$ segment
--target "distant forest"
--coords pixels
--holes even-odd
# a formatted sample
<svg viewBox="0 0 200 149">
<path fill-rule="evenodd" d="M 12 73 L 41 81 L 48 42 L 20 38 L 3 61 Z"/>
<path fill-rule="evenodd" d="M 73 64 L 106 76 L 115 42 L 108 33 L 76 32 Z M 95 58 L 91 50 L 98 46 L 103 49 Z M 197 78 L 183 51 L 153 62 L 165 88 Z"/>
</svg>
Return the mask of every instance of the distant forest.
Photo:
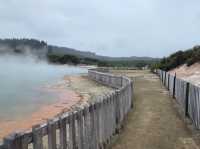
<svg viewBox="0 0 200 149">
<path fill-rule="evenodd" d="M 158 69 L 162 69 L 166 71 L 168 71 L 179 66 L 183 64 L 187 64 L 187 66 L 189 66 L 197 62 L 200 62 L 200 46 L 196 46 L 191 49 L 189 49 L 185 51 L 181 51 L 181 50 L 172 54 L 168 57 L 164 57 L 164 58 L 160 60 L 160 62 L 153 65 L 152 68 L 153 69 L 157 68 Z"/>
<path fill-rule="evenodd" d="M 148 65 L 152 65 L 158 62 L 159 59 L 156 59 L 148 57 L 125 57 L 117 58 L 102 56 L 96 55 L 95 53 L 76 50 L 71 48 L 48 45 L 47 42 L 34 39 L 0 39 L 0 55 L 5 54 L 26 54 L 26 53 L 35 55 L 41 59 L 45 58 L 47 59 L 49 63 L 64 64 L 71 64 L 75 65 L 79 64 L 94 65 L 100 66 L 119 67 L 138 67 L 140 68 Z"/>
<path fill-rule="evenodd" d="M 18 46 L 27 45 L 33 48 L 38 49 L 42 48 L 48 45 L 47 44 L 46 42 L 33 39 L 0 39 L 0 46 L 4 46 L 2 45 L 10 47 L 15 50 L 15 48 L 16 50 Z"/>
</svg>

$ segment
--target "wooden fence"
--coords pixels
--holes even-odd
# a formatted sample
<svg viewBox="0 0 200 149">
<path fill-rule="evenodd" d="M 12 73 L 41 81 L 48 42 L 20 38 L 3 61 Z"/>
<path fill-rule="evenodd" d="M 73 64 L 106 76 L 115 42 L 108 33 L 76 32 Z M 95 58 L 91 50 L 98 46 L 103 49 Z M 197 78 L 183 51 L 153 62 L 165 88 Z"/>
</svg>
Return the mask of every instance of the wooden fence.
<svg viewBox="0 0 200 149">
<path fill-rule="evenodd" d="M 34 126 L 31 130 L 26 132 L 14 133 L 4 138 L 3 143 L 0 147 L 0 149 L 27 149 L 31 148 L 36 149 L 104 149 L 110 141 L 115 134 L 118 133 L 129 111 L 133 106 L 133 82 L 129 78 L 125 77 L 117 76 L 110 74 L 105 70 L 102 72 L 98 72 L 101 70 L 88 70 L 88 77 L 98 82 L 115 88 L 115 91 L 109 94 L 102 96 L 97 97 L 94 101 L 83 106 L 77 106 L 70 111 L 65 113 L 63 113 L 41 125 Z"/>
<path fill-rule="evenodd" d="M 173 75 L 161 70 L 156 70 L 156 72 L 159 76 L 161 80 L 161 81 L 166 87 L 169 91 L 170 95 L 174 97 L 181 108 L 184 114 L 184 116 L 189 118 L 192 120 L 193 124 L 196 128 L 196 129 L 200 129 L 200 87 L 193 84 L 182 79 L 176 77 L 176 74 Z M 169 77 L 168 78 L 168 79 L 165 78 Z"/>
</svg>

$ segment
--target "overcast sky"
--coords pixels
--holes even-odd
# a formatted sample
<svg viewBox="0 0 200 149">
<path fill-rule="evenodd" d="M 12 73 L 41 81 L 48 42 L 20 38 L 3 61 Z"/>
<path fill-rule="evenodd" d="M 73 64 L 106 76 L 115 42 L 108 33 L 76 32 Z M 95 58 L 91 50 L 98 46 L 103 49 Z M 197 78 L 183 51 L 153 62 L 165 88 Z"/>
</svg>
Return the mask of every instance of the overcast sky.
<svg viewBox="0 0 200 149">
<path fill-rule="evenodd" d="M 96 52 L 97 54 L 113 56 L 146 56 L 161 57 L 167 55 L 177 50 L 190 48 L 200 43 L 200 0 L 0 0 L 0 38 L 34 38 L 47 41 L 50 44 L 62 46 L 66 46 L 82 50 Z"/>
</svg>

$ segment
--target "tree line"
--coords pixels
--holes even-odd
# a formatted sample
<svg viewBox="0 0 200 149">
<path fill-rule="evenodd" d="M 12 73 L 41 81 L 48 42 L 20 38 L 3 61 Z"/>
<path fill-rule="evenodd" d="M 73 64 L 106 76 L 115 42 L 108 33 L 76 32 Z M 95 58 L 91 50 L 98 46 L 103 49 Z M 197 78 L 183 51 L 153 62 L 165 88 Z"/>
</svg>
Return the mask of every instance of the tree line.
<svg viewBox="0 0 200 149">
<path fill-rule="evenodd" d="M 111 59 L 104 59 L 106 58 L 100 56 L 97 58 L 86 57 L 89 52 L 86 52 L 85 56 L 81 55 L 73 54 L 59 53 L 59 48 L 56 48 L 53 46 L 48 45 L 45 41 L 41 41 L 34 39 L 18 39 L 14 38 L 12 39 L 0 39 L 0 53 L 2 54 L 8 52 L 6 53 L 13 52 L 18 54 L 22 54 L 25 53 L 27 48 L 25 47 L 29 47 L 28 49 L 32 51 L 33 53 L 34 54 L 40 58 L 41 54 L 45 55 L 42 58 L 46 57 L 47 59 L 50 63 L 63 64 L 71 64 L 75 65 L 80 64 L 91 65 L 95 65 L 103 67 L 136 67 L 140 68 L 144 67 L 148 65 L 154 64 L 159 60 L 155 59 L 149 59 L 145 58 L 140 60 L 138 59 L 120 59 L 115 59 L 109 58 Z M 81 51 L 76 52 L 76 50 L 73 50 L 74 53 L 77 53 Z M 37 52 L 33 52 L 34 51 L 39 51 Z"/>
<path fill-rule="evenodd" d="M 183 51 L 181 50 L 174 53 L 167 57 L 162 58 L 160 61 L 161 62 L 155 63 L 157 64 L 152 65 L 152 69 L 161 69 L 167 71 L 168 71 L 181 65 L 186 64 L 188 66 L 189 66 L 195 63 L 200 61 L 200 46 L 196 46 L 191 49 L 190 49 Z"/>
<path fill-rule="evenodd" d="M 127 60 L 109 61 L 101 60 L 89 58 L 81 57 L 76 56 L 67 54 L 63 55 L 48 54 L 48 60 L 50 63 L 65 64 L 72 64 L 76 65 L 80 64 L 91 65 L 96 65 L 100 67 L 135 67 L 140 68 L 144 67 L 148 65 L 154 64 L 158 61 L 150 60 L 143 61 L 141 60 Z"/>
<path fill-rule="evenodd" d="M 0 39 L 0 44 L 5 46 L 5 45 L 14 49 L 17 49 L 15 48 L 19 45 L 27 45 L 31 47 L 36 49 L 40 49 L 48 45 L 47 44 L 45 41 L 41 41 L 34 39 L 20 39 L 14 38 L 12 39 Z"/>
</svg>

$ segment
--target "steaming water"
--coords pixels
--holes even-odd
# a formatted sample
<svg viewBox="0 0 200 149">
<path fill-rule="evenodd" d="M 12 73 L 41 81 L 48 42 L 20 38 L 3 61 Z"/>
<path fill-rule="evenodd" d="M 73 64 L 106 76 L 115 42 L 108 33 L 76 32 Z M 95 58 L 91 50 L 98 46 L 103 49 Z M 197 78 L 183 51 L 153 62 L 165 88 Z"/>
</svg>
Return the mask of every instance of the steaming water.
<svg viewBox="0 0 200 149">
<path fill-rule="evenodd" d="M 87 70 L 83 68 L 68 66 L 64 65 L 66 66 L 51 65 L 44 62 L 35 62 L 35 59 L 28 57 L 5 56 L 0 58 L 0 120 L 8 120 L 25 115 L 26 114 L 35 110 L 35 108 L 43 104 L 50 103 L 57 99 L 55 94 L 50 92 L 46 92 L 43 90 L 41 88 L 47 85 L 52 85 L 61 80 L 66 75 L 74 75 L 87 72 Z"/>
</svg>

